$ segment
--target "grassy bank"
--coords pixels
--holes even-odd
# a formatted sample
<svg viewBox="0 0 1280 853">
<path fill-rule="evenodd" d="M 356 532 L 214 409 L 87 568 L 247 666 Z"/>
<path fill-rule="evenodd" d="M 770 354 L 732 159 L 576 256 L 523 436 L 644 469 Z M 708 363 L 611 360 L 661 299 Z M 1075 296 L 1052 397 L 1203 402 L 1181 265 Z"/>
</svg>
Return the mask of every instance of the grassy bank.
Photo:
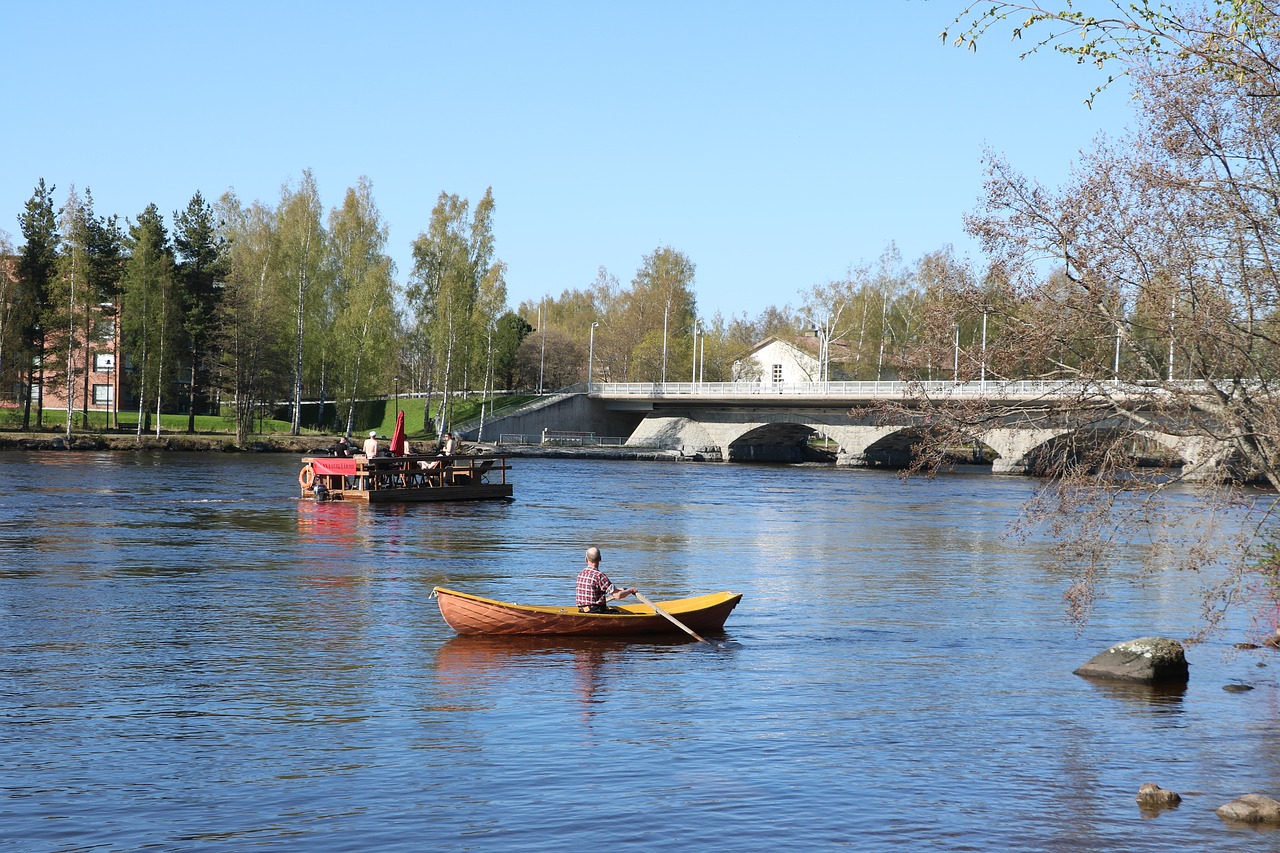
<svg viewBox="0 0 1280 853">
<path fill-rule="evenodd" d="M 243 447 L 236 445 L 234 423 L 218 415 L 198 415 L 195 419 L 195 433 L 187 433 L 189 418 L 184 414 L 165 414 L 160 417 L 160 431 L 157 437 L 154 415 L 150 421 L 150 428 L 138 436 L 138 412 L 119 412 L 119 428 L 108 428 L 107 412 L 89 412 L 89 427 L 83 427 L 82 413 L 73 411 L 73 428 L 68 439 L 66 428 L 66 410 L 44 409 L 41 428 L 21 429 L 21 411 L 0 409 L 0 449 L 51 450 L 119 450 L 160 449 L 200 451 L 313 452 L 331 445 L 342 432 L 303 429 L 300 436 L 291 436 L 291 423 L 277 419 L 263 419 L 255 423 L 255 430 L 247 439 Z M 425 399 L 403 397 L 398 402 L 405 415 L 406 436 L 418 449 L 433 449 L 436 437 L 433 423 L 423 430 Z M 395 405 L 390 400 L 379 423 L 354 426 L 353 437 L 358 444 L 371 428 L 381 436 L 389 439 L 395 428 Z M 478 398 L 455 399 L 452 408 L 453 422 L 462 423 L 479 417 L 481 402 Z M 500 398 L 508 403 L 528 398 Z"/>
</svg>

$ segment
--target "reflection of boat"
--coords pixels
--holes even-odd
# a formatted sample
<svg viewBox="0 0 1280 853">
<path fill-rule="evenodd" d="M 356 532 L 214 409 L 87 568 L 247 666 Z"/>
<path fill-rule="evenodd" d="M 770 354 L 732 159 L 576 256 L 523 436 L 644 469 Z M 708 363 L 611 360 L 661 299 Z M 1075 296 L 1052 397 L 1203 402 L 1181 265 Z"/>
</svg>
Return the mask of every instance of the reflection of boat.
<svg viewBox="0 0 1280 853">
<path fill-rule="evenodd" d="M 679 633 L 678 627 L 643 604 L 617 606 L 615 613 L 581 613 L 573 606 L 531 606 L 498 601 L 437 587 L 434 589 L 443 619 L 460 634 L 521 635 L 579 635 L 616 636 Z M 719 592 L 701 596 L 655 603 L 694 631 L 719 631 L 741 598 L 741 593 Z"/>
<path fill-rule="evenodd" d="M 513 499 L 513 487 L 506 479 L 506 471 L 510 470 L 505 456 L 488 454 L 473 456 L 412 455 L 368 458 L 361 455 L 353 458 L 305 457 L 298 478 L 303 497 L 319 500 L 353 500 L 376 503 Z"/>
</svg>

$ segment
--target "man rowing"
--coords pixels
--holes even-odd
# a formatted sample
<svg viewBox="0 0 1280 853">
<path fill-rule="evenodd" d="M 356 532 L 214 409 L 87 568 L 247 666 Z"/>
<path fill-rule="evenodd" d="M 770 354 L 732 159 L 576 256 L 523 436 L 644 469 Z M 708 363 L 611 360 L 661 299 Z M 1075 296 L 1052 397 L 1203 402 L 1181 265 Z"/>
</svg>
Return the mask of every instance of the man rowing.
<svg viewBox="0 0 1280 853">
<path fill-rule="evenodd" d="M 602 558 L 599 548 L 592 546 L 587 549 L 585 555 L 586 566 L 578 574 L 576 584 L 576 603 L 580 612 L 589 613 L 606 613 L 613 612 L 607 602 L 638 593 L 635 587 L 619 588 L 598 568 Z"/>
</svg>

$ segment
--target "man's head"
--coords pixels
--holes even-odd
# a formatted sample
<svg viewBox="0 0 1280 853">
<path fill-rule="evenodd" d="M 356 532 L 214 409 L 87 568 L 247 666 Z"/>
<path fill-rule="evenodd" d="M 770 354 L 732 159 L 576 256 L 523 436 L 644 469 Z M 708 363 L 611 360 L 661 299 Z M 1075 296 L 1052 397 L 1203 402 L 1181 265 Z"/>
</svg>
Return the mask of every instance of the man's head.
<svg viewBox="0 0 1280 853">
<path fill-rule="evenodd" d="M 602 558 L 600 550 L 597 547 L 593 546 L 587 549 L 585 554 L 586 562 L 594 566 L 599 564 Z"/>
<path fill-rule="evenodd" d="M 377 433 L 377 431 L 372 429 L 369 433 L 369 437 L 374 438 L 372 437 L 376 437 Z"/>
</svg>

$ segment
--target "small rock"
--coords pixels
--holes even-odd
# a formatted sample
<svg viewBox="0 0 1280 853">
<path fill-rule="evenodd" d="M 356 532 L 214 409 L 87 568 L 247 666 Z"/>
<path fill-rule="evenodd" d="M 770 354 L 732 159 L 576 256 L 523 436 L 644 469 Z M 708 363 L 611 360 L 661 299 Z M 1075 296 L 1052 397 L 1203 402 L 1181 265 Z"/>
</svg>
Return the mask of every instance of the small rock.
<svg viewBox="0 0 1280 853">
<path fill-rule="evenodd" d="M 1168 808 L 1177 806 L 1182 800 L 1178 793 L 1164 789 L 1154 783 L 1148 782 L 1141 786 L 1136 798 L 1140 805 L 1150 808 Z"/>
<path fill-rule="evenodd" d="M 1253 686 L 1240 683 L 1231 683 L 1223 686 L 1222 690 L 1229 692 L 1245 692 L 1253 690 Z"/>
<path fill-rule="evenodd" d="M 1097 655 L 1073 673 L 1081 676 L 1104 679 L 1159 684 L 1187 683 L 1188 677 L 1188 667 L 1183 646 L 1176 640 L 1158 637 L 1146 637 L 1117 644 Z"/>
<path fill-rule="evenodd" d="M 1263 795 L 1250 793 L 1242 796 L 1233 801 L 1218 808 L 1215 813 L 1221 818 L 1255 824 L 1280 825 L 1280 802 Z"/>
</svg>

